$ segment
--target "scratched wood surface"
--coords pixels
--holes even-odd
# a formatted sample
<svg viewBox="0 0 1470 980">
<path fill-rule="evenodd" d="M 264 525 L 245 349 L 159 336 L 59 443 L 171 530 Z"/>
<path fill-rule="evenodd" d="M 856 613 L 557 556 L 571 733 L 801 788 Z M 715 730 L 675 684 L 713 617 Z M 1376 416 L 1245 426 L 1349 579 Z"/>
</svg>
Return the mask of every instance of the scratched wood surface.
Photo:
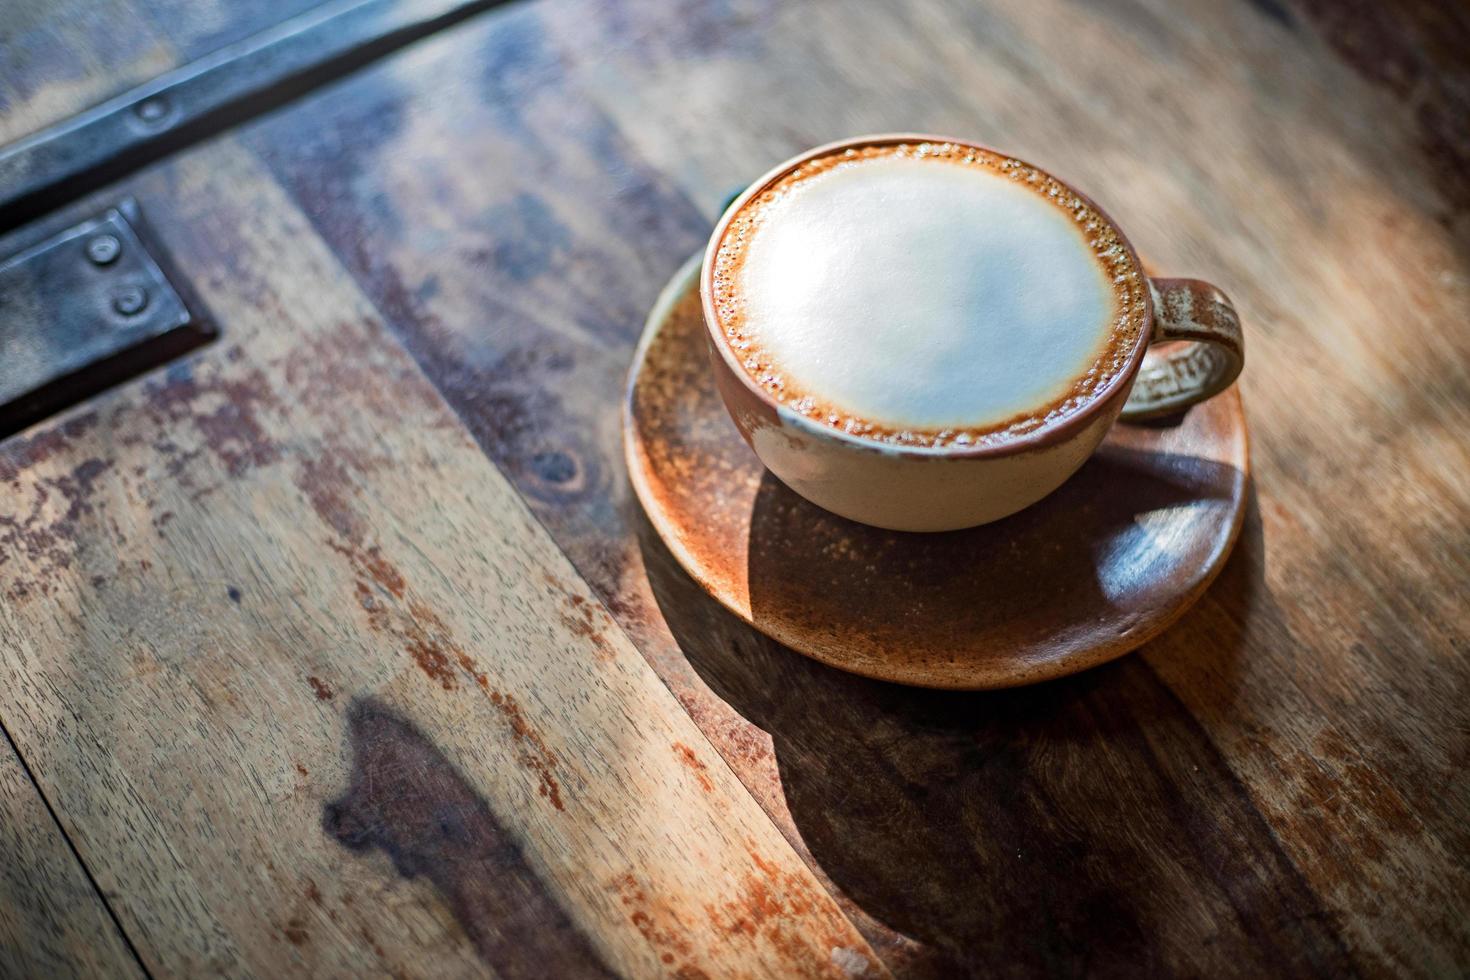
<svg viewBox="0 0 1470 980">
<path fill-rule="evenodd" d="M 321 0 L 254 0 L 248 3 L 211 0 L 7 0 L 0 12 L 0 145 L 16 140 L 101 102 L 173 68 L 271 26 L 315 6 Z"/>
<path fill-rule="evenodd" d="M 506 976 L 832 974 L 880 970 L 867 946 L 453 416 L 302 216 L 248 152 L 228 140 L 193 150 L 128 185 L 222 330 L 221 342 L 0 448 L 0 717 L 149 972 L 166 975 L 502 975 Z"/>
<path fill-rule="evenodd" d="M 705 737 L 891 969 L 900 974 L 1445 975 L 1470 971 L 1470 676 L 1464 591 L 1470 579 L 1470 334 L 1469 26 L 1455 5 L 1109 1 L 1103 4 L 922 2 L 854 9 L 831 0 L 678 4 L 536 0 L 471 21 L 244 130 L 235 146 L 216 147 L 136 181 L 144 206 L 228 328 L 219 347 L 3 448 L 20 485 L 0 580 L 39 593 L 0 604 L 6 646 L 0 715 L 149 969 L 462 971 L 553 963 L 569 971 L 675 969 L 705 953 L 711 919 L 658 901 L 664 891 L 574 869 L 606 845 L 570 847 L 539 818 L 575 812 L 570 787 L 622 796 L 602 781 L 627 747 L 589 758 L 573 673 L 598 663 L 599 634 L 674 748 L 648 769 L 682 786 L 638 825 L 646 836 L 709 778 L 734 816 L 706 835 L 759 826 Z M 1255 492 L 1237 554 L 1196 610 L 1136 656 L 1059 684 L 962 696 L 891 688 L 824 669 L 753 633 L 699 593 L 640 519 L 621 472 L 617 409 L 630 348 L 660 284 L 703 240 L 724 196 L 783 157 L 831 138 L 884 129 L 931 129 L 985 140 L 1054 168 L 1100 200 L 1162 271 L 1216 280 L 1240 305 L 1251 338 L 1243 395 L 1252 427 Z M 684 731 L 617 633 L 527 590 L 554 552 L 506 511 L 504 487 L 436 404 L 394 343 L 401 343 L 700 729 Z M 778 903 L 782 914 L 816 918 L 728 952 L 711 973 L 790 937 L 841 929 L 819 896 Z M 522 600 L 556 635 L 511 655 L 494 617 Z M 506 567 L 496 533 L 509 523 L 536 561 Z M 848 932 L 824 964 L 861 966 L 862 940 Z M 551 922 L 563 955 L 515 942 Z M 761 836 L 765 860 L 806 882 L 776 842 Z M 441 801 L 457 816 L 453 835 L 413 798 Z M 681 883 L 685 858 L 661 854 L 652 872 Z"/>
<path fill-rule="evenodd" d="M 1464 45 L 1420 44 L 1420 37 L 1465 36 L 1463 18 L 1443 10 L 1364 24 L 1316 5 L 960 3 L 775 5 L 735 4 L 555 3 L 523 6 L 441 39 L 245 133 L 388 319 L 392 327 L 729 762 L 894 968 L 917 975 L 970 967 L 986 973 L 1441 974 L 1470 968 L 1470 809 L 1465 590 L 1470 540 L 1467 212 L 1460 186 L 1466 139 L 1436 121 L 1463 108 Z M 690 586 L 641 526 L 620 469 L 614 407 L 641 318 L 663 281 L 704 238 L 725 195 L 782 158 L 830 138 L 899 128 L 971 135 L 1050 165 L 1102 201 L 1162 271 L 1217 280 L 1241 306 L 1251 337 L 1244 392 L 1258 475 L 1239 553 L 1198 609 L 1138 656 L 1073 681 L 1007 694 L 960 697 L 896 690 L 821 670 L 735 623 Z M 1412 68 L 1412 92 L 1380 80 L 1375 59 Z"/>
<path fill-rule="evenodd" d="M 0 854 L 5 859 L 0 862 L 0 976 L 88 977 L 93 976 L 137 977 L 142 975 L 113 921 L 70 850 L 8 740 L 0 736 Z"/>
</svg>

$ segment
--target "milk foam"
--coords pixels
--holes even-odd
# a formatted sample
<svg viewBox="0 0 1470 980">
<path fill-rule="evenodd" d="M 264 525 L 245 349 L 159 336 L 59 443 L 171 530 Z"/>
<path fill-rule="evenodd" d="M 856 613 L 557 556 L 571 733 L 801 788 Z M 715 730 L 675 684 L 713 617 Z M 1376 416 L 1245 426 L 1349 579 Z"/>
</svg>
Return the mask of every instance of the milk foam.
<svg viewBox="0 0 1470 980">
<path fill-rule="evenodd" d="M 944 144 L 950 152 L 917 153 L 915 147 L 875 149 L 800 171 L 746 204 L 720 245 L 715 274 L 716 307 L 732 349 L 750 375 L 793 409 L 856 432 L 902 443 L 966 442 L 1000 428 L 1040 424 L 1053 412 L 1078 405 L 1109 376 L 1118 333 L 1135 319 L 1129 306 L 1139 277 L 1110 225 L 1058 183 L 1013 161 Z"/>
</svg>

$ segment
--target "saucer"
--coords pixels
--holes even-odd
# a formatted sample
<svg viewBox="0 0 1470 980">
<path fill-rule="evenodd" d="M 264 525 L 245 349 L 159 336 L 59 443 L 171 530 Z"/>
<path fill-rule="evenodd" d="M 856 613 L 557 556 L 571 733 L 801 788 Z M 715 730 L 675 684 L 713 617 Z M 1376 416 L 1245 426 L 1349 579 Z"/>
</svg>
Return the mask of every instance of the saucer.
<svg viewBox="0 0 1470 980">
<path fill-rule="evenodd" d="M 1204 592 L 1227 558 L 1242 524 L 1249 473 L 1247 430 L 1237 386 L 1194 408 L 1170 424 L 1116 425 L 1097 452 L 1061 489 L 1016 515 L 975 529 L 928 534 L 887 531 L 846 520 L 805 501 L 769 474 L 737 432 L 713 386 L 700 307 L 697 255 L 665 287 L 650 315 L 632 364 L 623 424 L 625 454 L 632 484 L 654 530 L 691 577 L 731 612 L 780 643 L 833 667 L 892 682 L 935 688 L 982 689 L 1029 684 L 1081 671 L 1132 651 L 1167 628 Z"/>
</svg>

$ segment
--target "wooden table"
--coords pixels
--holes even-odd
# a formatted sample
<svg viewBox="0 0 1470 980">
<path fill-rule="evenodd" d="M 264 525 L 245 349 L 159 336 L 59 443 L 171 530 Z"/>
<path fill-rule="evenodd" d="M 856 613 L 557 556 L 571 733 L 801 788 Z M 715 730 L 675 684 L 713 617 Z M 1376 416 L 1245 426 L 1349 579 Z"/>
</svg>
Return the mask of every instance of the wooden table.
<svg viewBox="0 0 1470 980">
<path fill-rule="evenodd" d="M 1455 4 L 1214 3 L 914 0 L 903 4 L 529 0 L 476 15 L 149 158 L 41 220 L 58 228 L 132 196 L 219 339 L 0 443 L 0 975 L 955 975 L 1452 975 L 1470 970 L 1470 124 L 1470 21 Z M 725 196 L 784 156 L 836 137 L 901 128 L 969 135 L 1049 165 L 1105 204 L 1159 269 L 1220 282 L 1247 320 L 1250 360 L 1241 384 L 1253 437 L 1254 487 L 1245 531 L 1227 570 L 1187 618 L 1137 654 L 1075 678 L 1028 689 L 968 696 L 901 689 L 836 673 L 761 638 L 703 596 L 644 527 L 621 467 L 618 408 L 631 349 L 657 288 L 704 239 Z M 309 6 L 20 0 L 0 28 L 0 138 L 13 141 Z M 40 234 L 29 225 L 0 240 L 0 257 Z"/>
</svg>

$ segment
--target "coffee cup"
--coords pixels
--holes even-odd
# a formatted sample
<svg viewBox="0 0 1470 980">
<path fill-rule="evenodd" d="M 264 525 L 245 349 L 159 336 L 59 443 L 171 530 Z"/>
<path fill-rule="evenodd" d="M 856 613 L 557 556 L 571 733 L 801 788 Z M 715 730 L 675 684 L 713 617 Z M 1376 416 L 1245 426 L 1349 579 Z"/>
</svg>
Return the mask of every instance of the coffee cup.
<svg viewBox="0 0 1470 980">
<path fill-rule="evenodd" d="M 742 436 L 772 474 L 801 496 L 848 519 L 895 530 L 941 532 L 1001 519 L 1047 496 L 1083 465 L 1115 422 L 1173 416 L 1229 387 L 1244 365 L 1240 320 L 1223 292 L 1200 280 L 1147 277 L 1123 232 L 1085 195 L 1038 167 L 971 141 L 916 134 L 889 134 L 841 141 L 803 153 L 760 178 L 729 206 L 710 237 L 699 285 L 716 388 Z"/>
</svg>

